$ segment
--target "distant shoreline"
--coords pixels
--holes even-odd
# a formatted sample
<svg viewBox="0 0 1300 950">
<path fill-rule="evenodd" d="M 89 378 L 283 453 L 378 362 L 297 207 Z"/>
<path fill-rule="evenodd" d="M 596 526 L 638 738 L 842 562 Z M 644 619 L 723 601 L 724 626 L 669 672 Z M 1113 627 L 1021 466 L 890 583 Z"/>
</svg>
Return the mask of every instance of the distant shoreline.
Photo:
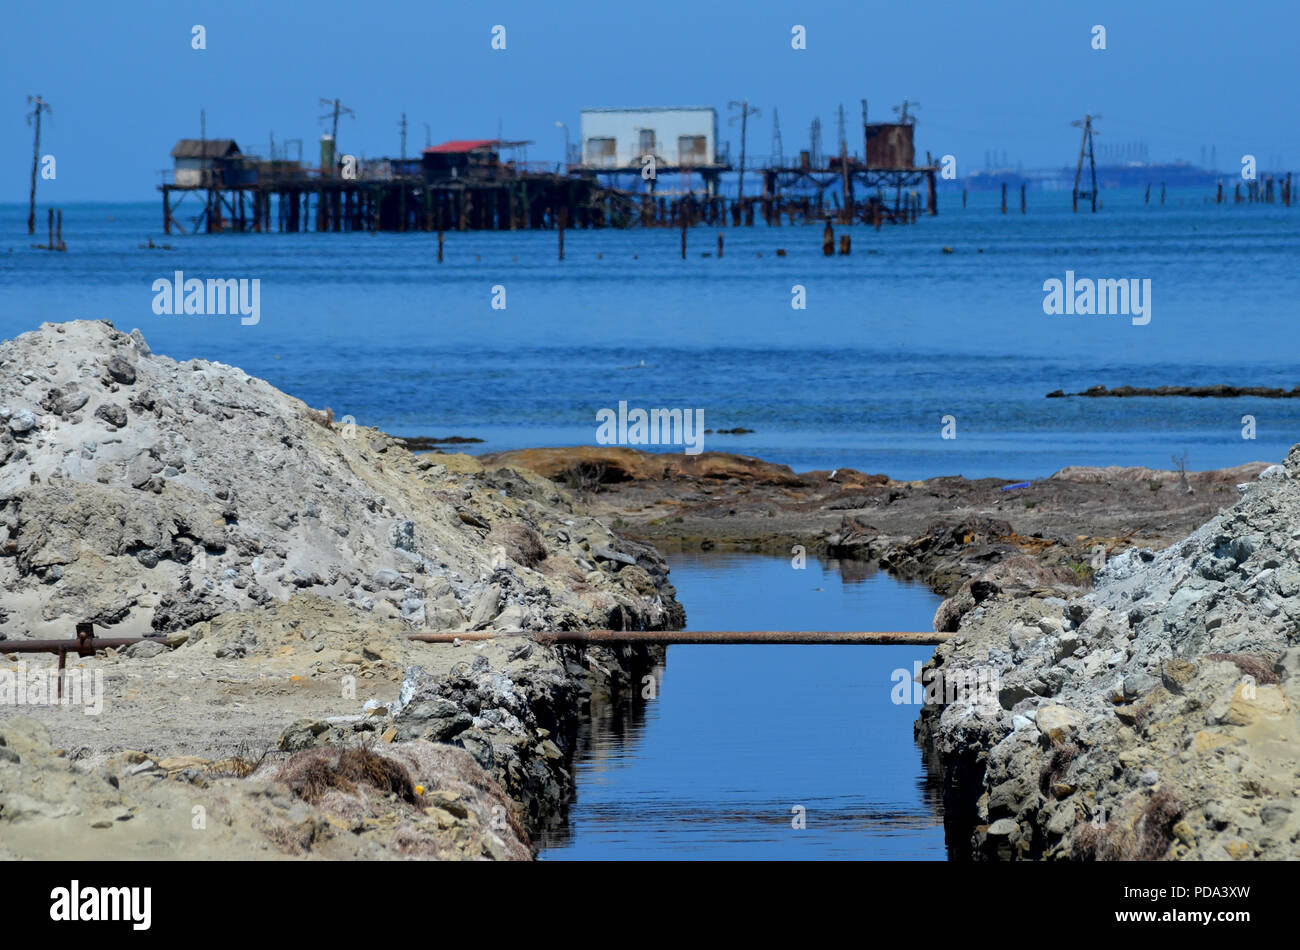
<svg viewBox="0 0 1300 950">
<path fill-rule="evenodd" d="M 1181 386 L 1135 387 L 1127 385 L 1110 389 L 1105 386 L 1098 385 L 1079 392 L 1069 393 L 1059 389 L 1047 394 L 1046 398 L 1085 397 L 1090 398 L 1168 397 L 1221 398 L 1255 397 L 1262 398 L 1300 398 L 1300 386 L 1288 390 L 1277 387 L 1262 387 L 1254 386 L 1242 387 L 1219 384 L 1210 386 Z"/>
</svg>

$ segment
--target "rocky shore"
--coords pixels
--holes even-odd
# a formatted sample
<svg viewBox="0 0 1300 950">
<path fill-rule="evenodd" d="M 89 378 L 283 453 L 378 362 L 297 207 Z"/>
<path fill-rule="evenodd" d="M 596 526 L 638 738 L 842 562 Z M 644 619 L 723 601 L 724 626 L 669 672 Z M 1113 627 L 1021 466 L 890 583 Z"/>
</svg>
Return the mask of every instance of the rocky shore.
<svg viewBox="0 0 1300 950">
<path fill-rule="evenodd" d="M 119 835 L 158 801 L 185 810 L 162 819 L 166 828 L 188 830 L 190 809 L 209 793 L 217 810 L 252 796 L 250 781 L 295 812 L 301 835 L 258 820 L 231 845 L 258 853 L 340 856 L 361 837 L 373 844 L 366 854 L 489 857 L 528 856 L 528 833 L 560 815 L 572 793 L 571 762 L 577 719 L 588 705 L 637 684 L 654 651 L 526 644 L 432 645 L 406 640 L 410 631 L 681 627 L 685 617 L 659 553 L 610 529 L 551 480 L 458 455 L 416 456 L 384 433 L 343 424 L 233 367 L 200 360 L 180 362 L 152 353 L 143 337 L 96 321 L 44 325 L 0 346 L 0 641 L 72 637 L 75 622 L 90 620 L 100 636 L 155 635 L 169 638 L 68 663 L 76 674 L 103 677 L 102 715 L 18 697 L 0 706 L 0 849 L 8 856 L 71 856 Z M 135 854 L 200 858 L 219 853 L 216 836 L 159 834 L 140 839 Z M 334 758 L 345 750 L 370 756 L 341 787 L 294 779 L 297 773 L 348 772 Z M 9 653 L 7 673 L 54 664 L 53 656 Z M 167 782 L 189 785 L 179 797 Z"/>
<path fill-rule="evenodd" d="M 406 639 L 420 630 L 675 629 L 686 620 L 660 551 L 724 549 L 815 555 L 924 582 L 946 597 L 933 626 L 957 635 L 934 652 L 926 678 L 990 686 L 969 695 L 930 691 L 915 730 L 930 767 L 943 781 L 948 840 L 953 855 L 978 859 L 1300 858 L 1297 633 L 1300 628 L 1300 447 L 1283 466 L 1258 463 L 1212 472 L 1073 467 L 1035 481 L 942 477 L 910 482 L 848 469 L 802 473 L 741 454 L 659 455 L 620 447 L 539 449 L 480 456 L 412 453 L 399 439 L 341 422 L 228 365 L 154 355 L 141 335 L 83 321 L 45 325 L 0 347 L 0 694 L 54 657 L 5 652 L 4 641 L 71 637 L 75 623 L 90 620 L 102 636 L 153 635 L 159 639 L 69 662 L 69 672 L 102 682 L 102 714 L 17 697 L 0 703 L 0 857 L 341 857 L 530 858 L 532 834 L 565 817 L 580 719 L 631 697 L 663 650 L 554 647 L 519 638 L 436 646 Z"/>
<path fill-rule="evenodd" d="M 725 548 L 787 553 L 796 548 L 922 580 L 947 597 L 934 618 L 935 629 L 954 632 L 922 672 L 931 689 L 915 730 L 931 768 L 943 781 L 949 851 L 961 859 L 1275 859 L 1300 857 L 1300 725 L 1296 712 L 1300 689 L 1300 446 L 1284 466 L 1255 463 L 1227 470 L 1185 473 L 1137 468 L 1069 468 L 1034 482 L 937 478 L 909 483 L 849 470 L 801 473 L 750 458 L 708 452 L 690 459 L 607 448 L 529 450 L 490 456 L 492 463 L 524 466 L 585 490 L 592 509 L 614 524 L 667 550 Z M 982 684 L 964 693 L 952 684 Z"/>
<path fill-rule="evenodd" d="M 878 566 L 949 596 L 982 577 L 1014 590 L 1086 591 L 1100 547 L 1107 558 L 1131 547 L 1161 548 L 1182 538 L 1238 498 L 1237 484 L 1255 478 L 1268 465 L 1258 462 L 1231 469 L 1182 473 L 1144 468 L 1067 468 L 1041 480 L 945 477 L 906 482 L 850 469 L 801 472 L 746 456 L 714 452 L 692 456 L 649 453 L 621 446 L 522 450 L 481 456 L 482 463 L 535 471 L 580 493 L 590 511 L 620 530 L 668 551 L 723 549 L 789 554 L 797 544 L 807 552 Z"/>
<path fill-rule="evenodd" d="M 955 640 L 938 647 L 926 673 L 957 682 L 974 677 L 996 688 L 924 710 L 916 730 L 943 773 L 950 845 L 958 853 L 978 858 L 1087 859 L 1283 860 L 1300 858 L 1300 637 L 1300 446 L 1284 465 L 1265 469 L 1259 481 L 1243 485 L 1244 498 L 1163 551 L 1136 547 L 1108 560 L 1095 576 L 1095 592 L 1065 600 L 1061 596 L 985 597 L 961 613 Z"/>
</svg>

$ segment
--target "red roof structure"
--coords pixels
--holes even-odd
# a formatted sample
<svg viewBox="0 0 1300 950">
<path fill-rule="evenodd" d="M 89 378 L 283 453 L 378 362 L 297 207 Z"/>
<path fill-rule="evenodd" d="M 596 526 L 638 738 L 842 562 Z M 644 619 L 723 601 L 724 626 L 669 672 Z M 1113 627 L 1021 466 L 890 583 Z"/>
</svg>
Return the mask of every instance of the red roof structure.
<svg viewBox="0 0 1300 950">
<path fill-rule="evenodd" d="M 532 144 L 531 140 L 451 140 L 422 150 L 426 154 L 464 154 L 484 148 L 515 148 Z"/>
<path fill-rule="evenodd" d="M 424 154 L 435 153 L 459 154 L 466 153 L 482 148 L 494 146 L 498 144 L 497 140 L 452 140 L 424 149 Z"/>
</svg>

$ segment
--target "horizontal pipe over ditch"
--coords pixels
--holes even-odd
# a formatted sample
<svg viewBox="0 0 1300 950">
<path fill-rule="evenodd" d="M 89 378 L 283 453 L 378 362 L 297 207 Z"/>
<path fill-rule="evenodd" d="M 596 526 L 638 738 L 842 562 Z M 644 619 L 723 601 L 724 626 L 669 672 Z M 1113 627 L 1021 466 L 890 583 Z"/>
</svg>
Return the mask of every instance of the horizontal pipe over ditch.
<svg viewBox="0 0 1300 950">
<path fill-rule="evenodd" d="M 949 640 L 953 634 L 928 631 L 635 631 L 588 630 L 584 631 L 452 632 L 436 632 L 408 634 L 408 639 L 431 643 L 474 642 L 513 638 L 526 638 L 541 642 L 605 644 L 650 643 L 669 645 L 702 644 L 732 644 L 885 645 L 935 645 Z"/>
</svg>

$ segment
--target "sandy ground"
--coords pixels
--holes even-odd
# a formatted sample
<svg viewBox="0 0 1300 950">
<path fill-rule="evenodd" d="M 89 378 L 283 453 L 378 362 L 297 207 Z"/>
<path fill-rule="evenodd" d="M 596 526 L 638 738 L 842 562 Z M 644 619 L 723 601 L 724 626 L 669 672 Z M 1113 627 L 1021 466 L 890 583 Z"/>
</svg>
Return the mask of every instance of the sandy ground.
<svg viewBox="0 0 1300 950">
<path fill-rule="evenodd" d="M 396 620 L 357 626 L 354 609 L 306 594 L 270 610 L 225 616 L 191 629 L 172 650 L 153 644 L 68 660 L 69 677 L 82 676 L 83 705 L 6 705 L 0 713 L 0 748 L 9 749 L 20 761 L 1 755 L 0 788 L 0 853 L 13 857 L 228 859 L 303 856 L 342 858 L 441 857 L 527 858 L 527 837 L 511 815 L 514 806 L 462 748 L 423 742 L 393 742 L 385 723 L 357 735 L 357 741 L 411 761 L 411 773 L 427 790 L 412 806 L 341 795 L 314 808 L 272 780 L 293 755 L 277 747 L 286 728 L 299 721 L 366 722 L 368 699 L 385 706 L 397 698 L 404 668 L 413 662 L 442 673 L 483 654 L 504 665 L 506 645 L 432 645 L 406 641 Z M 56 666 L 52 655 L 3 654 L 5 671 L 22 670 L 31 678 Z M 190 827 L 196 805 L 223 818 L 197 830 Z M 231 655 L 231 645 L 243 645 L 244 656 Z"/>
</svg>

